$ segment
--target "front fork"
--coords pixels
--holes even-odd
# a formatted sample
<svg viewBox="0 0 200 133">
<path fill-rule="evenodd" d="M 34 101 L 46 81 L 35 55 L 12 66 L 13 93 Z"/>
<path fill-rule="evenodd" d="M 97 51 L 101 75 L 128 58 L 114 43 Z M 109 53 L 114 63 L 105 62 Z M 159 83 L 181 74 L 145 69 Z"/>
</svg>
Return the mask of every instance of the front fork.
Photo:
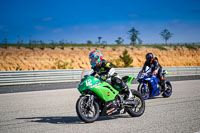
<svg viewBox="0 0 200 133">
<path fill-rule="evenodd" d="M 144 83 L 142 83 L 144 86 L 144 93 L 147 93 L 148 91 L 148 84 Z"/>
<path fill-rule="evenodd" d="M 92 108 L 94 100 L 94 96 L 92 95 L 84 95 L 88 97 L 87 106 L 87 107 Z"/>
</svg>

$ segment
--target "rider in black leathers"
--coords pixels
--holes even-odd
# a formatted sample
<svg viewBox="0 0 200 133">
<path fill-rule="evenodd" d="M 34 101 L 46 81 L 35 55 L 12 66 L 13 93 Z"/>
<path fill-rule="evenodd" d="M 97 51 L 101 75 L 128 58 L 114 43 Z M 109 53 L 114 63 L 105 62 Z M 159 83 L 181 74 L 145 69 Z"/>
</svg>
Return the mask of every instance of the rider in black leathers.
<svg viewBox="0 0 200 133">
<path fill-rule="evenodd" d="M 161 91 L 164 91 L 165 89 L 165 80 L 162 74 L 162 67 L 159 63 L 157 57 L 153 57 L 155 56 L 151 53 L 147 53 L 146 56 L 146 60 L 143 67 L 142 71 L 144 72 L 145 71 L 147 66 L 151 68 L 151 74 L 149 75 L 153 76 L 153 75 L 155 76 L 157 74 L 160 81 L 161 89 Z"/>
</svg>

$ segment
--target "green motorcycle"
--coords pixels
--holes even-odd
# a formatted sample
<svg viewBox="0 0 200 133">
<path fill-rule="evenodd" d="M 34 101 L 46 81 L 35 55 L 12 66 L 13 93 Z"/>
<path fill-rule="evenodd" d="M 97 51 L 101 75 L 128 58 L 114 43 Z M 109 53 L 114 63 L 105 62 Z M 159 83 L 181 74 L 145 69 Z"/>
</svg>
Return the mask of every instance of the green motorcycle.
<svg viewBox="0 0 200 133">
<path fill-rule="evenodd" d="M 119 114 L 123 114 L 127 112 L 130 116 L 134 117 L 138 117 L 142 115 L 144 113 L 145 109 L 145 102 L 143 98 L 140 93 L 134 90 L 131 90 L 134 97 L 130 100 L 126 100 L 126 95 L 120 87 L 116 85 L 113 87 L 108 83 L 102 80 L 97 76 L 93 76 L 85 75 L 81 80 L 81 81 L 78 86 L 78 89 L 81 94 L 81 95 L 77 101 L 76 106 L 76 111 L 80 119 L 85 122 L 88 123 L 94 122 L 100 116 L 106 116 Z M 126 76 L 121 79 L 129 86 L 134 78 L 134 76 Z"/>
</svg>

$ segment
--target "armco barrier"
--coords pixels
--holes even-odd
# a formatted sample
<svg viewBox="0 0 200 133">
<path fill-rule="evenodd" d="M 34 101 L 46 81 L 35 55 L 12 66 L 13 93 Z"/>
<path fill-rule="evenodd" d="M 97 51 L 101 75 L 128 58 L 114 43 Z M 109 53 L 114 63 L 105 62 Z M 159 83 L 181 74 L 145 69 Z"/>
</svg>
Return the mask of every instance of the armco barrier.
<svg viewBox="0 0 200 133">
<path fill-rule="evenodd" d="M 0 86 L 12 85 L 31 84 L 35 84 L 52 83 L 71 82 L 75 82 L 80 80 L 82 71 L 84 70 L 80 69 L 65 69 L 63 70 L 52 70 L 32 71 L 0 71 Z M 187 76 L 200 75 L 200 67 L 166 67 L 162 69 L 166 69 L 168 72 L 168 73 L 167 77 L 180 76 Z M 142 69 L 140 68 L 116 68 L 116 72 L 119 73 L 120 76 L 131 75 L 137 76 L 138 72 Z"/>
</svg>

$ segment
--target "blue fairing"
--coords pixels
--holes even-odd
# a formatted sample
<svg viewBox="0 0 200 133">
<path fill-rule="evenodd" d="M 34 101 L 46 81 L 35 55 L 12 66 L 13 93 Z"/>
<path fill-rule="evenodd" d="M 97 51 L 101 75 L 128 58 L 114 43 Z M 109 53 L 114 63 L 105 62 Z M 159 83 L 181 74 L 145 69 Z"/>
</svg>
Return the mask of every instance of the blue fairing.
<svg viewBox="0 0 200 133">
<path fill-rule="evenodd" d="M 144 87 L 144 91 L 146 92 L 148 88 L 147 84 L 143 82 L 142 84 Z M 148 99 L 149 98 L 149 94 L 145 96 L 144 95 L 144 99 Z"/>
<path fill-rule="evenodd" d="M 157 87 L 157 85 L 159 81 L 160 80 L 156 77 L 158 76 L 154 77 L 151 77 L 150 84 L 151 88 L 152 87 L 150 92 L 151 92 L 150 96 L 152 99 L 152 97 L 160 95 L 160 88 Z"/>
<path fill-rule="evenodd" d="M 142 74 L 145 76 L 138 75 L 138 82 L 141 82 L 139 83 L 144 85 L 144 91 L 149 88 L 149 94 L 148 98 L 154 98 L 152 97 L 160 95 L 160 87 L 158 86 L 159 78 L 158 80 L 157 75 L 152 77 L 152 75 L 151 77 L 148 73 L 144 73 L 146 74 Z M 146 98 L 145 97 L 147 96 L 145 96 L 144 95 L 144 99 L 148 99 Z M 165 76 L 164 74 L 163 76 Z"/>
</svg>

